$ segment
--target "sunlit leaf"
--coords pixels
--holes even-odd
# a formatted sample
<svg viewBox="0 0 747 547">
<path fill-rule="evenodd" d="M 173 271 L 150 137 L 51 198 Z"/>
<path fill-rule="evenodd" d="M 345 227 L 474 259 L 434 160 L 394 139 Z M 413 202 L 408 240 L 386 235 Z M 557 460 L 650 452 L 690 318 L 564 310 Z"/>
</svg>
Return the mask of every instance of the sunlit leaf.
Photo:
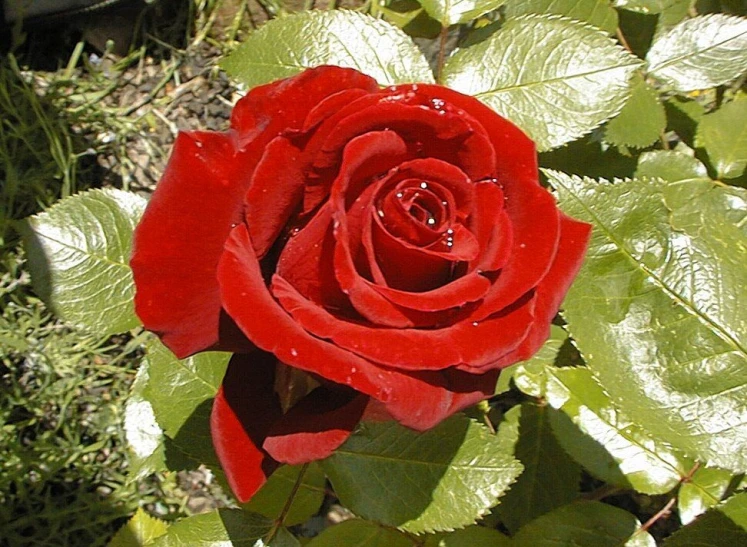
<svg viewBox="0 0 747 547">
<path fill-rule="evenodd" d="M 618 23 L 617 13 L 606 0 L 509 0 L 505 5 L 506 16 L 510 18 L 532 13 L 539 14 L 556 14 L 587 23 L 603 30 L 609 34 L 614 33 Z"/>
<path fill-rule="evenodd" d="M 471 21 L 488 12 L 496 9 L 505 3 L 507 0 L 421 0 L 421 3 L 430 16 L 440 22 L 444 26 L 448 26 L 460 23 L 465 23 Z"/>
<path fill-rule="evenodd" d="M 134 287 L 129 262 L 133 231 L 147 203 L 144 199 L 132 193 L 114 189 L 96 189 L 64 199 L 46 211 L 27 219 L 20 227 L 35 288 L 42 298 L 67 322 L 102 335 L 124 332 L 141 324 L 133 308 Z"/>
<path fill-rule="evenodd" d="M 729 472 L 721 469 L 700 467 L 680 489 L 677 498 L 679 518 L 682 524 L 688 524 L 711 507 L 715 506 L 722 501 L 732 483 L 734 476 Z"/>
<path fill-rule="evenodd" d="M 639 180 L 609 184 L 548 171 L 550 182 L 557 190 L 563 211 L 595 225 L 586 261 L 564 303 L 567 326 L 585 360 L 615 404 L 646 431 L 708 465 L 739 471 L 747 470 L 747 351 L 747 308 L 744 304 L 747 281 L 747 224 L 747 195 L 743 189 L 717 187 L 708 181 L 694 180 L 673 183 Z"/>
<path fill-rule="evenodd" d="M 502 440 L 500 435 L 493 435 L 484 427 L 462 415 L 456 415 L 428 431 L 419 434 L 394 422 L 364 423 L 335 453 L 321 463 L 342 503 L 357 515 L 414 533 L 451 530 L 472 524 L 489 510 L 521 472 L 522 466 L 512 455 L 513 444 Z"/>
<path fill-rule="evenodd" d="M 599 502 L 574 502 L 557 509 L 536 519 L 522 528 L 514 537 L 514 547 L 556 547 L 560 545 L 571 545 L 575 547 L 593 547 L 648 546 L 656 547 L 653 539 L 645 532 L 639 532 L 640 523 L 633 515 L 621 509 Z"/>
<path fill-rule="evenodd" d="M 178 449 L 197 461 L 217 467 L 210 434 L 209 421 L 213 399 L 222 381 L 231 354 L 212 352 L 201 353 L 180 361 L 162 344 L 156 339 L 152 339 L 147 345 L 146 359 L 148 364 L 149 381 L 143 393 L 144 397 L 151 405 L 157 421 L 160 426 Z"/>
<path fill-rule="evenodd" d="M 670 182 L 678 182 L 693 179 L 708 179 L 707 168 L 695 157 L 676 151 L 657 150 L 645 152 L 640 155 L 635 175 L 639 178 L 661 178 Z"/>
<path fill-rule="evenodd" d="M 503 523 L 512 533 L 533 519 L 577 498 L 581 471 L 578 466 L 560 446 L 551 430 L 549 415 L 553 409 L 525 402 L 521 407 L 521 416 L 519 422 L 519 439 L 514 453 L 524 467 L 524 471 L 503 497 L 497 509 Z"/>
<path fill-rule="evenodd" d="M 727 83 L 735 79 L 747 69 L 747 19 L 721 14 L 712 14 L 686 20 L 656 38 L 647 55 L 649 73 L 674 87 L 677 91 L 686 92 L 713 87 Z"/>
<path fill-rule="evenodd" d="M 510 547 L 512 544 L 510 539 L 496 530 L 481 526 L 471 526 L 464 529 L 445 534 L 429 535 L 426 539 L 424 547 Z"/>
<path fill-rule="evenodd" d="M 153 547 L 181 547 L 185 546 L 196 547 L 255 547 L 256 543 L 269 533 L 272 527 L 272 521 L 263 516 L 234 509 L 221 509 L 210 512 L 188 517 L 180 520 L 170 526 L 166 534 L 161 536 L 153 543 Z"/>
<path fill-rule="evenodd" d="M 142 508 L 138 508 L 134 516 L 123 526 L 117 532 L 107 545 L 107 547 L 143 547 L 149 545 L 157 538 L 163 535 L 167 532 L 168 524 L 162 520 L 152 517 L 145 512 Z"/>
<path fill-rule="evenodd" d="M 747 166 L 747 97 L 742 97 L 724 105 L 716 111 L 702 117 L 695 136 L 696 146 L 704 148 L 708 155 L 709 162 L 715 169 L 719 178 L 726 179 L 738 178 L 744 173 Z"/>
<path fill-rule="evenodd" d="M 640 62 L 600 31 L 585 24 L 554 16 L 529 15 L 510 20 L 497 32 L 485 41 L 453 54 L 444 67 L 443 78 L 445 85 L 464 93 L 473 95 L 522 128 L 537 144 L 539 150 L 547 150 L 571 141 L 587 133 L 620 111 L 629 94 L 629 78 Z"/>
<path fill-rule="evenodd" d="M 527 366 L 531 366 L 535 363 L 541 365 L 548 364 L 552 364 L 555 360 L 562 346 L 568 338 L 567 334 L 562 328 L 555 325 L 551 325 L 551 333 L 548 339 L 534 356 L 525 362 L 518 363 L 501 371 L 496 388 L 496 395 L 509 390 L 511 380 L 516 370 L 521 367 L 525 369 Z"/>
<path fill-rule="evenodd" d="M 248 36 L 244 43 L 223 61 L 221 65 L 228 74 L 250 88 L 299 73 L 305 69 L 322 65 L 334 65 L 356 69 L 374 78 L 382 85 L 390 85 L 408 82 L 432 82 L 433 77 L 425 58 L 409 37 L 396 27 L 386 22 L 358 12 L 334 10 L 330 11 L 308 11 L 272 20 Z"/>
<path fill-rule="evenodd" d="M 651 145 L 659 139 L 666 125 L 666 117 L 664 108 L 658 97 L 658 93 L 641 78 L 637 78 L 630 97 L 619 114 L 607 123 L 604 135 L 604 140 L 609 143 L 620 147 L 641 148 Z"/>
</svg>

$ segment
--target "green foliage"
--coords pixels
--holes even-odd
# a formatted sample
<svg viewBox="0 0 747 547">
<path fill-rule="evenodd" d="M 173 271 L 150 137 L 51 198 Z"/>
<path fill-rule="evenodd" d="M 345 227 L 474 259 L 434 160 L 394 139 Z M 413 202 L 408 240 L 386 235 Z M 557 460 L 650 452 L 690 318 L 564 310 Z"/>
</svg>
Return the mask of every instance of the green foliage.
<svg viewBox="0 0 747 547">
<path fill-rule="evenodd" d="M 133 310 L 134 287 L 129 267 L 132 233 L 145 207 L 145 200 L 131 193 L 110 189 L 89 191 L 61 202 L 48 210 L 27 220 L 21 229 L 35 289 L 58 314 L 71 324 L 103 334 L 112 334 L 124 332 L 140 324 Z"/>
<path fill-rule="evenodd" d="M 696 158 L 683 152 L 673 151 L 656 150 L 642 153 L 639 158 L 638 166 L 634 175 L 638 178 L 661 178 L 670 182 L 678 182 L 693 179 L 708 179 L 707 168 Z"/>
<path fill-rule="evenodd" d="M 618 18 L 617 13 L 606 0 L 509 0 L 505 7 L 507 17 L 515 17 L 531 13 L 540 14 L 554 14 L 563 16 L 592 25 L 603 30 L 609 34 L 613 34 L 618 26 Z"/>
<path fill-rule="evenodd" d="M 291 495 L 303 466 L 283 466 L 274 472 L 263 486 L 252 498 L 249 502 L 243 505 L 242 509 L 260 514 L 272 519 L 279 518 L 283 512 L 287 501 Z M 325 476 L 317 463 L 311 463 L 305 470 L 304 474 L 290 506 L 284 516 L 284 524 L 288 526 L 303 523 L 317 513 L 324 499 L 325 491 Z"/>
<path fill-rule="evenodd" d="M 714 168 L 717 175 L 720 179 L 730 179 L 737 178 L 744 174 L 747 163 L 747 96 L 743 96 L 724 105 L 716 111 L 703 116 L 699 123 L 695 139 L 696 146 L 701 147 L 706 151 L 710 163 Z"/>
<path fill-rule="evenodd" d="M 549 179 L 558 192 L 561 205 L 568 214 L 594 223 L 594 232 L 586 262 L 564 304 L 568 328 L 588 364 L 607 393 L 631 419 L 662 440 L 703 462 L 737 471 L 747 469 L 747 422 L 743 403 L 747 390 L 743 372 L 746 360 L 747 309 L 742 304 L 747 277 L 742 258 L 732 250 L 745 246 L 745 193 L 739 189 L 718 187 L 707 181 L 685 181 L 673 184 L 639 179 L 613 184 L 548 172 Z"/>
<path fill-rule="evenodd" d="M 151 517 L 140 507 L 135 514 L 114 536 L 106 547 L 139 547 L 147 545 L 167 532 L 168 525 L 164 521 Z"/>
<path fill-rule="evenodd" d="M 712 547 L 732 547 L 736 545 L 743 545 L 747 540 L 747 493 L 741 493 L 732 497 L 718 507 L 710 510 L 694 521 L 676 532 L 664 542 L 664 547 L 695 547 L 705 545 Z"/>
<path fill-rule="evenodd" d="M 747 70 L 747 19 L 719 14 L 714 14 L 686 20 L 655 39 L 646 57 L 649 73 L 670 85 L 678 92 L 687 92 L 721 85 L 731 81 Z"/>
<path fill-rule="evenodd" d="M 187 545 L 197 547 L 222 547 L 227 545 L 253 547 L 272 530 L 272 521 L 260 515 L 233 509 L 219 509 L 219 510 L 190 517 L 181 520 L 171 525 L 165 534 L 161 535 L 151 544 L 155 547 L 181 547 Z"/>
<path fill-rule="evenodd" d="M 666 125 L 666 117 L 664 108 L 659 99 L 656 91 L 641 78 L 637 78 L 629 99 L 619 114 L 606 125 L 604 138 L 606 142 L 621 147 L 641 148 L 649 146 L 661 137 Z"/>
<path fill-rule="evenodd" d="M 409 82 L 428 82 L 434 79 L 424 57 L 408 37 L 396 27 L 366 15 L 350 11 L 311 11 L 273 20 L 249 36 L 235 52 L 223 61 L 222 67 L 231 76 L 250 88 L 282 78 L 291 76 L 307 68 L 327 64 L 354 68 L 374 78 L 383 86 Z"/>
<path fill-rule="evenodd" d="M 346 546 L 367 547 L 411 547 L 413 543 L 406 535 L 394 529 L 383 527 L 375 523 L 356 519 L 352 519 L 343 522 L 327 529 L 309 543 L 308 547 L 331 547 Z"/>
<path fill-rule="evenodd" d="M 484 427 L 458 414 L 425 433 L 417 433 L 394 422 L 364 423 L 344 444 L 321 464 L 330 479 L 340 500 L 357 515 L 414 533 L 451 530 L 471 524 L 487 512 L 521 472 L 522 466 L 513 456 L 513 444 L 493 435 Z"/>
<path fill-rule="evenodd" d="M 510 20 L 486 41 L 452 54 L 444 68 L 443 80 L 446 85 L 463 93 L 473 95 L 522 128 L 536 143 L 539 150 L 548 150 L 579 138 L 619 112 L 629 94 L 629 79 L 640 63 L 601 32 L 584 24 L 553 16 L 527 16 Z"/>
<path fill-rule="evenodd" d="M 460 547 L 468 545 L 471 547 L 508 547 L 512 544 L 510 539 L 496 530 L 480 526 L 472 526 L 446 534 L 437 534 L 426 538 L 425 547 Z"/>
<path fill-rule="evenodd" d="M 629 547 L 655 547 L 653 540 L 646 532 L 638 531 L 640 524 L 633 515 L 615 507 L 597 502 L 576 502 L 561 507 L 536 519 L 524 527 L 515 535 L 513 544 L 517 547 L 554 547 L 558 545 L 572 545 L 576 547 L 617 547 L 624 544 Z"/>
<path fill-rule="evenodd" d="M 683 524 L 688 524 L 708 509 L 715 506 L 726 497 L 728 493 L 734 485 L 735 478 L 730 472 L 716 468 L 703 468 L 698 469 L 681 487 L 678 496 L 678 512 L 680 520 Z"/>
<path fill-rule="evenodd" d="M 511 532 L 515 532 L 531 520 L 577 498 L 581 474 L 581 470 L 561 447 L 550 428 L 550 414 L 554 409 L 525 402 L 521 407 L 521 413 L 519 421 L 519 437 L 514 453 L 524 467 L 524 471 L 506 494 L 502 498 L 497 510 L 502 522 Z"/>
</svg>

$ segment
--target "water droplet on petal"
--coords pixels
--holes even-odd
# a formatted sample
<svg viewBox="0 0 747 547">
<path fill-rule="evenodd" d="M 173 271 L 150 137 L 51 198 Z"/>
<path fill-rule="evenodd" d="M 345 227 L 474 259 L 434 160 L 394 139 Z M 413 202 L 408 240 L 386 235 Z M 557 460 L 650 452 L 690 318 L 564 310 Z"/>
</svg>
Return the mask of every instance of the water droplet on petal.
<svg viewBox="0 0 747 547">
<path fill-rule="evenodd" d="M 290 351 L 291 355 L 294 357 L 298 356 L 298 352 L 295 348 L 291 348 Z"/>
<path fill-rule="evenodd" d="M 518 246 L 523 249 L 524 248 L 526 248 L 526 244 L 524 243 L 522 243 Z"/>
<path fill-rule="evenodd" d="M 472 326 L 476 327 L 478 326 L 478 322 L 477 321 L 473 321 L 475 322 L 472 322 Z"/>
<path fill-rule="evenodd" d="M 420 188 L 423 189 L 427 189 L 428 187 L 428 183 L 425 181 L 424 181 L 420 183 Z"/>
<path fill-rule="evenodd" d="M 377 212 L 378 216 L 382 218 L 384 218 L 385 215 L 383 210 L 382 209 L 378 209 Z"/>
<path fill-rule="evenodd" d="M 398 192 L 396 195 L 396 196 L 398 199 L 402 199 L 404 196 L 403 192 Z"/>
<path fill-rule="evenodd" d="M 426 222 L 427 225 L 429 226 L 433 226 L 437 223 L 436 222 L 435 218 L 431 217 L 429 217 Z"/>
</svg>

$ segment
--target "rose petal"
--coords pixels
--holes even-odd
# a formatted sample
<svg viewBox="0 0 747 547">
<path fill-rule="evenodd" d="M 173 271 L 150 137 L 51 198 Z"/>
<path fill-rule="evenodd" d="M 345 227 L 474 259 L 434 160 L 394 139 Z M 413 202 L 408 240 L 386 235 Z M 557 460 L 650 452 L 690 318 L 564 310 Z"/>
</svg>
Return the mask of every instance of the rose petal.
<svg viewBox="0 0 747 547">
<path fill-rule="evenodd" d="M 294 406 L 270 430 L 262 446 L 275 460 L 292 465 L 300 464 L 326 458 L 347 439 L 360 420 L 368 403 L 369 398 L 352 390 L 331 390 L 322 386 L 314 390 Z"/>
<path fill-rule="evenodd" d="M 273 390 L 274 376 L 276 359 L 274 355 L 256 351 L 252 356 L 237 354 L 232 357 L 222 384 L 215 398 L 210 421 L 213 444 L 230 486 L 237 498 L 243 502 L 248 500 L 266 481 L 278 465 L 261 447 L 272 424 L 282 417 L 280 405 Z"/>
<path fill-rule="evenodd" d="M 135 309 L 145 327 L 161 336 L 163 342 L 180 358 L 219 344 L 221 303 L 215 272 L 224 244 L 232 225 L 240 220 L 241 198 L 247 187 L 253 166 L 242 151 L 237 150 L 234 133 L 189 132 L 179 134 L 167 167 L 135 232 L 131 265 L 136 286 Z"/>
<path fill-rule="evenodd" d="M 271 289 L 272 293 L 284 309 L 307 331 L 318 337 L 332 341 L 336 345 L 372 361 L 396 368 L 408 370 L 439 370 L 462 363 L 477 367 L 494 361 L 517 347 L 529 330 L 532 320 L 533 299 L 528 296 L 511 307 L 480 322 L 461 321 L 445 328 L 433 329 L 404 329 L 376 328 L 339 319 L 320 307 L 302 297 L 287 281 L 277 275 L 272 278 Z"/>
<path fill-rule="evenodd" d="M 469 264 L 468 271 L 491 272 L 501 269 L 510 260 L 513 238 L 513 230 L 510 219 L 504 208 L 504 195 L 499 186 L 492 182 L 478 182 L 476 186 L 477 196 L 471 222 L 472 231 L 476 235 L 481 252 L 479 256 Z"/>
<path fill-rule="evenodd" d="M 561 213 L 560 218 L 560 241 L 557 253 L 550 269 L 537 286 L 536 293 L 535 319 L 532 329 L 517 349 L 518 355 L 518 361 L 528 359 L 537 352 L 549 336 L 551 321 L 557 313 L 563 300 L 583 262 L 591 233 L 591 225 L 577 221 Z"/>
</svg>

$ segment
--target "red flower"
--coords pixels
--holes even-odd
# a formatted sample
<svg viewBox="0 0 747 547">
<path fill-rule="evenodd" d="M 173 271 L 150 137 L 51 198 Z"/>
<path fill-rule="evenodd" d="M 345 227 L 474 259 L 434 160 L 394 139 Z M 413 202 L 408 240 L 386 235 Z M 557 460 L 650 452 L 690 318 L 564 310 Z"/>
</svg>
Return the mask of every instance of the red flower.
<svg viewBox="0 0 747 547">
<path fill-rule="evenodd" d="M 551 195 L 539 185 L 534 145 L 520 130 L 475 99 L 436 85 L 401 85 L 381 90 L 371 78 L 349 69 L 322 67 L 253 90 L 235 106 L 228 133 L 190 132 L 179 135 L 171 159 L 136 232 L 132 264 L 137 288 L 136 309 L 146 328 L 154 331 L 179 358 L 207 349 L 235 351 L 212 412 L 212 434 L 216 450 L 238 499 L 249 499 L 279 462 L 298 463 L 325 457 L 345 440 L 372 402 L 404 425 L 423 431 L 493 393 L 499 369 L 532 356 L 547 338 L 551 321 L 582 261 L 591 227 L 560 214 Z M 280 379 L 286 394 L 293 378 L 278 362 L 313 374 L 317 387 L 307 394 L 307 382 L 283 403 L 295 405 L 284 413 L 276 388 Z"/>
</svg>

